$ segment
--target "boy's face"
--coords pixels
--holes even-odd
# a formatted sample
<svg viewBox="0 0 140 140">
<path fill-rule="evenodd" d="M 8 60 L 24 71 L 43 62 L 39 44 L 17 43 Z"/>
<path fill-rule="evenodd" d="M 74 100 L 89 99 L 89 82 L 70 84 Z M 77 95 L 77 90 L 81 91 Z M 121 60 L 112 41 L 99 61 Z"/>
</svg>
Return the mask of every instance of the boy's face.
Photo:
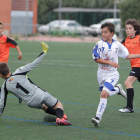
<svg viewBox="0 0 140 140">
<path fill-rule="evenodd" d="M 107 27 L 103 27 L 105 28 L 102 28 L 102 39 L 107 42 L 108 42 L 112 41 L 112 37 L 114 33 L 113 32 L 111 33 Z"/>
<path fill-rule="evenodd" d="M 135 35 L 136 31 L 135 31 L 133 26 L 129 24 L 127 24 L 126 27 L 126 32 L 127 36 L 131 38 L 135 37 Z"/>
<path fill-rule="evenodd" d="M 3 27 L 0 23 L 0 36 L 3 30 Z"/>
</svg>

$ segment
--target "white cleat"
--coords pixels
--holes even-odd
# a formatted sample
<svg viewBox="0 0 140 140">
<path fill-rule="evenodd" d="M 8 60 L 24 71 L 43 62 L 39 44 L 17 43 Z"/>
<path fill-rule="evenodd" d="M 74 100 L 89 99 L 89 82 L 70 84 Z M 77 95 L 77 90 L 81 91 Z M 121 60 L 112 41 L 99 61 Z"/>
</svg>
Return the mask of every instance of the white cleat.
<svg viewBox="0 0 140 140">
<path fill-rule="evenodd" d="M 128 107 L 124 107 L 124 108 L 119 110 L 119 112 L 124 113 L 133 113 L 134 112 L 134 108 L 132 109 Z"/>
<path fill-rule="evenodd" d="M 93 118 L 92 119 L 92 124 L 93 122 L 95 127 L 96 125 L 98 128 L 100 121 L 97 117 Z"/>
<path fill-rule="evenodd" d="M 117 94 L 123 96 L 126 100 L 127 98 L 127 96 L 124 90 L 123 89 L 122 85 L 121 84 L 117 84 L 116 87 L 118 87 L 120 92 Z"/>
</svg>

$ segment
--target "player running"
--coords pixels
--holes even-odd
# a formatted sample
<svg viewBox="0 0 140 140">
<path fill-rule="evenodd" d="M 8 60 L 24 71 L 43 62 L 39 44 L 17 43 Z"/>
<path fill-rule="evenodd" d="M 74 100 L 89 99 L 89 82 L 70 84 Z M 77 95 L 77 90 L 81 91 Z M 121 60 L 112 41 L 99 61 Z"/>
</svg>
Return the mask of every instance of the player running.
<svg viewBox="0 0 140 140">
<path fill-rule="evenodd" d="M 131 70 L 129 75 L 126 80 L 124 84 L 125 84 L 126 89 L 127 93 L 127 102 L 126 106 L 122 109 L 119 109 L 119 112 L 124 113 L 133 113 L 134 111 L 133 105 L 134 91 L 133 84 L 137 79 L 140 83 L 140 59 L 138 58 L 136 59 L 131 59 L 130 61 L 132 70 L 131 68 Z M 132 54 L 140 53 L 140 25 L 138 21 L 139 20 L 133 19 L 127 19 L 125 23 L 127 38 L 122 41 L 122 44 L 128 49 L 129 53 L 134 53 Z"/>
<path fill-rule="evenodd" d="M 121 85 L 122 84 L 119 84 L 115 87 L 114 87 L 117 83 L 119 79 L 119 74 L 117 70 L 119 68 L 118 61 L 118 56 L 123 58 L 128 59 L 140 58 L 140 54 L 130 54 L 125 46 L 119 42 L 113 39 L 112 38 L 113 35 L 115 31 L 115 28 L 113 24 L 109 22 L 106 22 L 108 23 L 104 23 L 101 27 L 102 31 L 102 38 L 96 45 L 93 49 L 92 54 L 93 58 L 98 64 L 98 70 L 97 75 L 99 87 L 99 89 L 101 92 L 100 97 L 100 101 L 97 110 L 95 118 L 92 118 L 92 122 L 96 125 L 94 126 L 99 126 L 100 120 L 101 122 L 102 117 L 107 105 L 107 98 L 116 94 L 120 94 L 125 98 L 127 98 L 126 94 L 123 89 Z"/>
</svg>

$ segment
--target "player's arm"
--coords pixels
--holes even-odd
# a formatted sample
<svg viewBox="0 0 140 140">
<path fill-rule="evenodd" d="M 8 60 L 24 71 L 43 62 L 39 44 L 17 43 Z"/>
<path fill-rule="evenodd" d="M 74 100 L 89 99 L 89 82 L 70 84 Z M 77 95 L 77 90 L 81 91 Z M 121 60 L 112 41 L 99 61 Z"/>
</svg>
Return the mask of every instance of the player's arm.
<svg viewBox="0 0 140 140">
<path fill-rule="evenodd" d="M 10 43 L 14 45 L 19 54 L 18 59 L 21 60 L 22 58 L 22 54 L 18 45 L 15 41 L 7 37 L 7 43 Z"/>
<path fill-rule="evenodd" d="M 97 43 L 93 49 L 92 54 L 92 56 L 96 63 L 105 64 L 107 64 L 113 67 L 118 68 L 119 68 L 119 65 L 115 62 L 108 61 L 100 58 L 100 53 L 101 47 L 100 49 Z"/>
<path fill-rule="evenodd" d="M 99 58 L 100 59 L 95 59 L 95 62 L 98 63 L 103 64 L 107 64 L 113 67 L 118 68 L 119 68 L 119 65 L 115 62 L 109 61 Z"/>
<path fill-rule="evenodd" d="M 33 62 L 19 68 L 14 72 L 16 73 L 25 73 L 25 74 L 34 68 L 39 64 L 46 54 L 44 52 L 40 54 Z"/>
<path fill-rule="evenodd" d="M 131 59 L 140 58 L 140 54 L 130 54 L 125 58 L 127 59 Z"/>
<path fill-rule="evenodd" d="M 5 43 L 10 43 L 14 45 L 15 46 L 19 45 L 13 40 L 8 37 L 7 38 L 7 42 Z"/>
<path fill-rule="evenodd" d="M 121 43 L 120 48 L 118 54 L 118 56 L 126 59 L 131 59 L 140 58 L 140 54 L 129 54 L 129 53 L 126 47 L 122 44 Z"/>
<path fill-rule="evenodd" d="M 21 60 L 22 58 L 22 54 L 18 45 L 15 47 L 19 54 L 18 59 Z"/>
<path fill-rule="evenodd" d="M 6 83 L 4 83 L 1 89 L 1 93 L 0 104 L 0 116 L 2 116 L 4 109 L 6 105 L 6 103 L 8 92 L 5 87 L 6 87 L 5 84 Z"/>
<path fill-rule="evenodd" d="M 121 42 L 125 47 L 125 40 L 124 38 Z"/>
<path fill-rule="evenodd" d="M 33 62 L 21 67 L 20 68 L 16 70 L 16 73 L 20 72 L 21 73 L 26 73 L 33 69 L 34 68 L 39 64 L 46 54 L 49 48 L 48 45 L 43 42 L 42 41 L 41 45 L 43 49 L 43 51 Z"/>
</svg>

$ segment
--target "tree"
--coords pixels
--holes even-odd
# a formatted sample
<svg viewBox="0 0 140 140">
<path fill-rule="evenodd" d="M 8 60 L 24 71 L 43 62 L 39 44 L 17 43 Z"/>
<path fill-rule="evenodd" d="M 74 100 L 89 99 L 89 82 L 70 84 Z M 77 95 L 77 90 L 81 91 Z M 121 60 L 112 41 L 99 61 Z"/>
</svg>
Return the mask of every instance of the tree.
<svg viewBox="0 0 140 140">
<path fill-rule="evenodd" d="M 114 1 L 112 0 L 62 0 L 62 7 L 69 7 L 86 8 L 113 8 L 114 6 Z M 58 20 L 58 13 L 57 13 L 53 15 L 51 15 L 51 11 L 54 9 L 59 7 L 59 0 L 38 0 L 38 23 L 41 24 L 45 24 L 51 21 L 47 20 L 50 19 L 51 16 L 56 16 L 54 17 L 52 18 L 57 18 Z"/>
<path fill-rule="evenodd" d="M 126 27 L 125 26 L 125 21 L 128 19 L 135 18 L 135 19 L 140 21 L 140 15 L 139 17 L 140 9 L 140 0 L 123 0 L 123 1 L 119 3 L 119 7 L 121 11 L 120 14 L 121 19 L 122 23 L 122 28 Z"/>
<path fill-rule="evenodd" d="M 46 23 L 48 16 L 48 12 L 53 10 L 54 9 L 59 7 L 59 0 L 39 0 L 38 3 L 38 23 Z"/>
</svg>

